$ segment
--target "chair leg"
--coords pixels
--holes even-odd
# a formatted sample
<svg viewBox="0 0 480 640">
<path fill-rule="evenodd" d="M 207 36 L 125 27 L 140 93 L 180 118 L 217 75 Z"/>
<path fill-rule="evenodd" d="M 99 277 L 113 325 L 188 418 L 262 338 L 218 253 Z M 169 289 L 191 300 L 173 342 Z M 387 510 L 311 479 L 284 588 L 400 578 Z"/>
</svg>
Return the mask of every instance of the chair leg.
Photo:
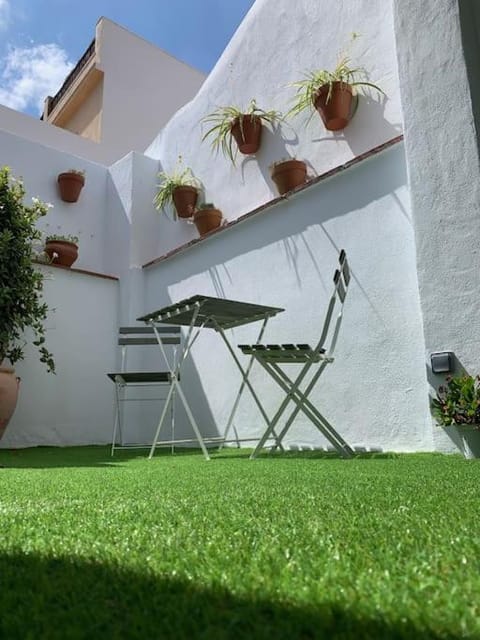
<svg viewBox="0 0 480 640">
<path fill-rule="evenodd" d="M 115 383 L 115 401 L 116 407 L 112 439 L 111 456 L 115 455 L 114 454 L 115 449 L 117 434 L 118 430 L 120 437 L 120 443 L 122 443 L 123 438 L 122 434 L 120 412 L 120 385 L 117 383 Z"/>
</svg>

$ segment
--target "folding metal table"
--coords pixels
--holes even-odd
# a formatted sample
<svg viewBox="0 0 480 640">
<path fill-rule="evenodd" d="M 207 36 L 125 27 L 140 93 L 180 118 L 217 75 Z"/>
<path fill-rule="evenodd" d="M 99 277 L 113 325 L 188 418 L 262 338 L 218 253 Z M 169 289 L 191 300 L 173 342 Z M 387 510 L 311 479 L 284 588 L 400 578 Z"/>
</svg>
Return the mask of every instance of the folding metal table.
<svg viewBox="0 0 480 640">
<path fill-rule="evenodd" d="M 151 459 L 157 445 L 186 444 L 192 440 L 162 441 L 158 440 L 161 429 L 170 404 L 177 390 L 198 442 L 206 459 L 209 459 L 206 443 L 214 443 L 223 444 L 227 439 L 244 387 L 248 388 L 266 424 L 270 426 L 270 421 L 257 395 L 248 378 L 255 358 L 250 358 L 248 365 L 244 370 L 225 333 L 229 329 L 256 322 L 262 322 L 256 343 L 262 339 L 268 320 L 285 309 L 201 295 L 196 295 L 142 316 L 136 319 L 152 326 L 165 361 L 170 370 L 172 382 L 159 422 L 149 455 Z M 202 329 L 212 329 L 219 333 L 242 376 L 242 381 L 235 399 L 223 436 L 203 438 L 179 381 L 181 367 Z M 176 364 L 170 365 L 159 334 L 155 328 L 159 323 L 185 326 L 189 328 Z M 271 437 L 276 440 L 276 432 L 271 429 Z M 281 442 L 276 443 L 281 447 Z"/>
</svg>

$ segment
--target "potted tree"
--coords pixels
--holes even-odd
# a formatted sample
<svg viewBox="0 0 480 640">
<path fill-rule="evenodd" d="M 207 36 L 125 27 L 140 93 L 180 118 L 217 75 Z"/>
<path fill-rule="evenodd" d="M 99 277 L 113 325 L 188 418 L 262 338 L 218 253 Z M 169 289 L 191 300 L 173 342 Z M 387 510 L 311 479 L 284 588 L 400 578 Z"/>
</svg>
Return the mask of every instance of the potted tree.
<svg viewBox="0 0 480 640">
<path fill-rule="evenodd" d="M 81 170 L 70 169 L 66 172 L 60 173 L 57 178 L 60 196 L 63 201 L 71 203 L 77 202 L 81 191 L 85 183 L 85 172 Z"/>
<path fill-rule="evenodd" d="M 202 141 L 210 137 L 212 149 L 216 152 L 220 149 L 225 157 L 230 159 L 233 165 L 238 151 L 247 155 L 256 153 L 260 147 L 263 125 L 267 124 L 273 127 L 278 122 L 282 120 L 282 114 L 274 110 L 266 111 L 257 107 L 255 99 L 251 99 L 247 109 L 243 110 L 233 105 L 220 107 L 203 118 L 202 122 L 212 125 L 203 136 Z"/>
<path fill-rule="evenodd" d="M 480 376 L 473 377 L 467 374 L 457 376 L 447 376 L 445 385 L 438 386 L 437 397 L 431 400 L 432 413 L 440 426 L 453 431 L 453 440 L 458 443 L 463 453 L 466 458 L 480 458 Z"/>
<path fill-rule="evenodd" d="M 203 236 L 209 232 L 219 227 L 222 223 L 223 214 L 220 210 L 214 207 L 213 203 L 202 203 L 193 215 L 193 221 L 196 226 L 200 236 Z"/>
<path fill-rule="evenodd" d="M 357 87 L 367 87 L 372 88 L 381 93 L 384 93 L 378 86 L 361 78 L 367 77 L 365 71 L 360 68 L 351 68 L 349 57 L 343 56 L 333 71 L 323 69 L 307 72 L 303 80 L 293 83 L 297 90 L 295 101 L 287 115 L 296 115 L 306 110 L 314 112 L 314 108 L 318 111 L 326 128 L 334 131 L 343 129 L 347 126 L 354 114 L 357 104 L 357 99 L 353 104 L 353 97 L 357 97 L 355 93 Z"/>
<path fill-rule="evenodd" d="M 181 166 L 172 173 L 162 172 L 158 174 L 160 181 L 157 193 L 154 199 L 154 204 L 157 210 L 161 210 L 165 212 L 167 206 L 171 206 L 173 211 L 174 217 L 187 218 L 191 218 L 194 213 L 201 185 L 200 181 L 195 178 L 189 166 L 181 170 Z M 181 164 L 181 157 L 179 161 Z"/>
<path fill-rule="evenodd" d="M 48 256 L 51 263 L 67 267 L 71 267 L 78 257 L 78 237 L 73 235 L 61 235 L 56 234 L 52 235 L 48 235 L 45 240 L 45 252 Z"/>
<path fill-rule="evenodd" d="M 307 170 L 305 162 L 294 158 L 285 158 L 273 163 L 270 167 L 271 176 L 277 187 L 279 194 L 282 195 L 307 182 Z"/>
<path fill-rule="evenodd" d="M 18 393 L 18 382 L 12 365 L 24 358 L 24 331 L 29 328 L 33 333 L 33 343 L 39 351 L 40 359 L 46 366 L 48 371 L 53 372 L 55 368 L 52 356 L 45 346 L 44 325 L 48 310 L 47 304 L 42 301 L 43 275 L 33 264 L 33 244 L 42 237 L 35 225 L 38 219 L 47 213 L 48 205 L 37 199 L 32 199 L 31 207 L 24 204 L 25 189 L 21 180 L 13 178 L 8 167 L 2 167 L 0 171 L 0 267 L 2 285 L 0 290 L 0 439 L 15 409 Z M 7 366 L 5 361 L 9 361 L 11 366 Z"/>
</svg>

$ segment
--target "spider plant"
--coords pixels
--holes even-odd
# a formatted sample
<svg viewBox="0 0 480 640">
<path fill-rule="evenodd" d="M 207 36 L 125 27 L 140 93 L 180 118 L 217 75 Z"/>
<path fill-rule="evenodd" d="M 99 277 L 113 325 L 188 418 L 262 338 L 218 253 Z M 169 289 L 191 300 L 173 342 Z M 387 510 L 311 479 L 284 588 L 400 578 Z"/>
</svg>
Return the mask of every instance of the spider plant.
<svg viewBox="0 0 480 640">
<path fill-rule="evenodd" d="M 160 180 L 157 193 L 154 199 L 154 204 L 157 210 L 161 210 L 166 213 L 167 206 L 171 206 L 173 211 L 174 217 L 176 220 L 177 213 L 174 204 L 174 196 L 175 190 L 179 187 L 192 187 L 198 191 L 201 187 L 200 181 L 193 175 L 192 171 L 189 167 L 181 168 L 181 160 L 178 161 L 177 168 L 171 173 L 165 172 L 161 172 L 157 175 Z"/>
<path fill-rule="evenodd" d="M 238 107 L 233 105 L 220 107 L 202 119 L 202 123 L 212 125 L 203 136 L 202 142 L 211 136 L 211 147 L 216 154 L 220 149 L 226 158 L 230 159 L 234 166 L 238 149 L 234 144 L 234 139 L 232 133 L 232 128 L 237 121 L 243 136 L 244 120 L 245 116 L 258 118 L 260 124 L 269 124 L 273 127 L 277 123 L 283 119 L 282 114 L 275 110 L 266 111 L 256 106 L 256 100 L 252 99 L 247 108 L 243 110 Z"/>
<path fill-rule="evenodd" d="M 364 86 L 372 88 L 383 94 L 384 92 L 376 85 L 365 80 L 366 74 L 365 70 L 361 68 L 352 68 L 350 65 L 350 60 L 348 56 L 343 56 L 333 71 L 329 71 L 324 69 L 311 71 L 304 74 L 305 78 L 290 85 L 296 87 L 297 93 L 294 104 L 287 114 L 287 116 L 294 116 L 299 114 L 306 110 L 312 110 L 309 120 L 314 112 L 314 105 L 318 92 L 321 87 L 328 86 L 328 91 L 326 102 L 328 103 L 332 97 L 333 85 L 337 82 L 353 87 Z"/>
</svg>

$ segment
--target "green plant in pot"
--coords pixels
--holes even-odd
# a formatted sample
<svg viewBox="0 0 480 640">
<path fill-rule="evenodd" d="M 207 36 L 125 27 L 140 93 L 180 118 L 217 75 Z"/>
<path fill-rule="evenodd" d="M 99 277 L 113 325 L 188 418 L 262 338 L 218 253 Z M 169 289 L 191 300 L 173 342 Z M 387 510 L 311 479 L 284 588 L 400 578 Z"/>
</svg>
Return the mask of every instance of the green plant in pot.
<svg viewBox="0 0 480 640">
<path fill-rule="evenodd" d="M 0 439 L 15 409 L 18 395 L 18 381 L 13 368 L 15 363 L 24 359 L 24 351 L 27 339 L 23 333 L 28 329 L 32 337 L 32 343 L 37 347 L 41 361 L 50 372 L 54 372 L 55 367 L 52 355 L 45 346 L 44 322 L 47 316 L 48 308 L 42 297 L 43 283 L 43 274 L 33 263 L 34 250 L 33 245 L 41 239 L 41 233 L 36 227 L 36 222 L 47 213 L 49 206 L 37 199 L 33 199 L 30 207 L 24 203 L 25 190 L 22 181 L 13 177 L 8 167 L 2 167 L 0 171 L 0 270 L 1 276 L 0 303 Z M 12 368 L 1 363 L 5 360 L 10 361 Z"/>
<path fill-rule="evenodd" d="M 233 105 L 220 107 L 203 118 L 201 122 L 212 125 L 203 136 L 202 141 L 211 138 L 212 149 L 216 152 L 221 151 L 225 157 L 231 160 L 233 165 L 238 151 L 247 155 L 256 153 L 260 147 L 262 130 L 264 125 L 273 126 L 283 119 L 282 114 L 275 110 L 266 111 L 256 106 L 256 100 L 252 99 L 245 110 Z"/>
<path fill-rule="evenodd" d="M 174 217 L 187 218 L 191 218 L 194 213 L 201 185 L 200 181 L 194 176 L 192 170 L 188 167 L 182 169 L 181 162 L 181 156 L 177 163 L 177 168 L 171 173 L 165 172 L 161 172 L 157 175 L 160 180 L 157 193 L 154 199 L 154 204 L 157 210 L 166 211 L 167 207 L 171 207 L 173 211 Z"/>
<path fill-rule="evenodd" d="M 45 241 L 45 252 L 48 256 L 51 263 L 54 264 L 67 267 L 71 267 L 78 257 L 78 244 L 79 240 L 77 236 L 73 235 L 51 234 L 53 235 L 47 235 Z"/>
<path fill-rule="evenodd" d="M 355 92 L 358 87 L 366 87 L 371 88 L 383 94 L 382 90 L 376 85 L 366 80 L 366 72 L 361 68 L 351 67 L 349 56 L 343 56 L 333 70 L 322 69 L 306 72 L 303 79 L 292 84 L 297 90 L 293 105 L 287 115 L 292 116 L 297 115 L 305 111 L 314 113 L 315 108 L 320 115 L 326 128 L 333 131 L 340 130 L 346 127 L 353 116 L 356 109 L 358 97 Z"/>
<path fill-rule="evenodd" d="M 193 217 L 193 221 L 196 226 L 200 236 L 202 236 L 222 225 L 223 215 L 221 211 L 215 207 L 213 203 L 202 203 L 195 212 Z"/>
<path fill-rule="evenodd" d="M 445 385 L 439 386 L 436 398 L 431 399 L 431 407 L 432 413 L 439 425 L 456 431 L 460 440 L 464 455 L 468 457 L 480 457 L 480 376 L 475 377 L 467 374 L 456 376 L 447 376 Z"/>
</svg>

